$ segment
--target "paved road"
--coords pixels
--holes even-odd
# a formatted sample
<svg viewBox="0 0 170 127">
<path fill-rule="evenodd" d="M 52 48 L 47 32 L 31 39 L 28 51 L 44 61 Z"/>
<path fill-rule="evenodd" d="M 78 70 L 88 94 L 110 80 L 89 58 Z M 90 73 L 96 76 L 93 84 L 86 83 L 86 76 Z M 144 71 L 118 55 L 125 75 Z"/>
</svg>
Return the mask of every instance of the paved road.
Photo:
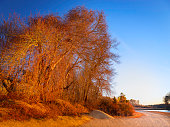
<svg viewBox="0 0 170 127">
<path fill-rule="evenodd" d="M 84 125 L 80 127 L 170 127 L 170 117 L 154 113 L 148 112 L 141 112 L 145 115 L 138 118 L 111 118 L 99 119 L 95 118 L 90 121 Z"/>
</svg>

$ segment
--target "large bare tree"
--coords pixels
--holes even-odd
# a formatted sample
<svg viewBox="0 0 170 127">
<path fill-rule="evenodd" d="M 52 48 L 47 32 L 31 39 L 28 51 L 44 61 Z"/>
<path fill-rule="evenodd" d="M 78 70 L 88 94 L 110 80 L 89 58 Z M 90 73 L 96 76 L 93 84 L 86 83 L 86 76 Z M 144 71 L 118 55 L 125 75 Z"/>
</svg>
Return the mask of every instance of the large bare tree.
<svg viewBox="0 0 170 127">
<path fill-rule="evenodd" d="M 4 88 L 10 93 L 28 91 L 29 96 L 36 96 L 43 101 L 46 101 L 51 99 L 60 98 L 67 99 L 74 102 L 86 103 L 88 99 L 97 98 L 97 96 L 103 92 L 103 90 L 110 91 L 110 80 L 114 73 L 114 72 L 110 65 L 111 65 L 112 61 L 117 62 L 118 57 L 115 53 L 111 52 L 111 48 L 116 48 L 117 44 L 117 41 L 112 41 L 107 31 L 107 26 L 105 21 L 105 17 L 103 12 L 89 10 L 83 7 L 76 7 L 68 12 L 64 17 L 61 17 L 53 15 L 48 15 L 44 16 L 38 15 L 24 19 L 20 18 L 16 16 L 3 21 L 0 26 L 0 40 L 1 46 L 0 50 L 1 60 L 0 58 L 1 66 L 1 81 Z"/>
</svg>

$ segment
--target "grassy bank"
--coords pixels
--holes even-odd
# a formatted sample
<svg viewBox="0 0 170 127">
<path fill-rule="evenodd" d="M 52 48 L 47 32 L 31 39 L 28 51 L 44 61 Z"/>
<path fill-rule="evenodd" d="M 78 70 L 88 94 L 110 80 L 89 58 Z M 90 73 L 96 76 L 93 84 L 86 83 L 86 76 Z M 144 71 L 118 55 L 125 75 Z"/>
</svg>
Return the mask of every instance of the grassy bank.
<svg viewBox="0 0 170 127">
<path fill-rule="evenodd" d="M 79 126 L 91 119 L 87 116 L 80 115 L 83 113 L 87 113 L 88 111 L 85 107 L 79 104 L 74 104 L 74 105 L 66 101 L 58 99 L 54 102 L 44 103 L 34 103 L 30 104 L 23 101 L 17 100 L 4 100 L 0 102 L 0 127 L 48 127 L 70 127 L 75 126 L 73 127 Z"/>
<path fill-rule="evenodd" d="M 39 120 L 35 119 L 26 120 L 22 121 L 10 120 L 0 122 L 0 126 L 3 127 L 31 127 L 29 126 L 34 127 L 62 127 L 60 126 L 65 127 L 76 127 L 81 125 L 90 120 L 91 119 L 87 116 L 76 117 L 70 116 L 59 116 L 55 119 L 43 119 Z"/>
</svg>

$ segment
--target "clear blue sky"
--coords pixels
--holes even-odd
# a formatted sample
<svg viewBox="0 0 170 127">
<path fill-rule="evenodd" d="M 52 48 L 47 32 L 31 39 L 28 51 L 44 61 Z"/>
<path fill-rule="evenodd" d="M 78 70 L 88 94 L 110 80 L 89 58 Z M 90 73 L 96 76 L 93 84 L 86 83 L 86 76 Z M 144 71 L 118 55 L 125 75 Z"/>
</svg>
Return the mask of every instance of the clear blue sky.
<svg viewBox="0 0 170 127">
<path fill-rule="evenodd" d="M 170 92 L 170 0 L 34 0 L 0 0 L 0 15 L 7 17 L 9 13 L 13 13 L 14 11 L 22 16 L 26 16 L 30 15 L 30 13 L 34 14 L 39 11 L 42 14 L 54 13 L 58 12 L 60 16 L 64 14 L 69 10 L 77 6 L 84 6 L 87 8 L 94 10 L 103 10 L 106 16 L 109 32 L 114 40 L 115 37 L 120 43 L 118 50 L 120 57 L 121 64 L 116 65 L 116 70 L 118 74 L 113 82 L 113 90 L 115 91 L 114 95 L 118 96 L 122 92 L 126 95 L 128 99 L 139 99 L 142 104 L 147 104 L 162 103 L 163 97 L 166 93 Z"/>
</svg>

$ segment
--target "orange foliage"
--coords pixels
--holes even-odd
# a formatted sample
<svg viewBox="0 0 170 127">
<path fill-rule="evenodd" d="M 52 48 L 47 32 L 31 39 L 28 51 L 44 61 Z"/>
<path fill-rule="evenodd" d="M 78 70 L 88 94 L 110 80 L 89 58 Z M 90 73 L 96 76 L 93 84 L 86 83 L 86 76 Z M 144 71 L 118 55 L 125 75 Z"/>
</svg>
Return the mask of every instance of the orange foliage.
<svg viewBox="0 0 170 127">
<path fill-rule="evenodd" d="M 111 39 L 107 31 L 107 26 L 103 12 L 89 10 L 84 7 L 76 7 L 68 12 L 64 17 L 49 14 L 44 16 L 38 15 L 28 17 L 27 20 L 16 16 L 11 17 L 7 20 L 4 20 L 0 25 L 0 72 L 0 87 L 1 85 L 0 95 L 5 89 L 7 96 L 5 97 L 1 96 L 3 100 L 2 105 L 3 107 L 5 103 L 7 108 L 12 108 L 12 114 L 17 118 L 22 115 L 25 118 L 29 117 L 38 118 L 50 116 L 50 114 L 57 115 L 78 115 L 88 110 L 79 104 L 89 107 L 92 104 L 91 108 L 96 107 L 92 103 L 101 96 L 103 92 L 109 93 L 111 91 L 110 87 L 111 85 L 110 81 L 115 71 L 109 66 L 114 62 L 118 62 L 118 54 L 111 52 L 111 48 L 115 49 L 118 44 L 117 41 Z M 121 105 L 116 105 L 107 100 L 100 103 L 101 108 L 107 112 L 109 111 L 118 113 L 117 106 L 125 108 Z M 107 106 L 112 107 L 112 110 L 107 108 Z M 14 100 L 12 102 L 8 101 L 10 99 Z"/>
<path fill-rule="evenodd" d="M 113 99 L 109 97 L 103 97 L 99 102 L 98 108 L 103 111 L 109 114 L 115 116 L 113 115 L 122 116 L 129 116 L 133 115 L 134 111 L 134 109 L 132 105 L 126 100 L 123 102 L 119 102 L 118 99 L 116 103 L 115 100 L 116 98 Z"/>
<path fill-rule="evenodd" d="M 110 79 L 114 71 L 110 67 L 112 59 L 116 63 L 118 56 L 114 53 L 109 51 L 111 47 L 116 48 L 117 42 L 111 39 L 107 31 L 107 26 L 105 21 L 105 17 L 103 12 L 89 10 L 83 7 L 76 7 L 68 12 L 64 17 L 49 14 L 45 16 L 38 15 L 29 17 L 25 20 L 16 16 L 11 17 L 7 20 L 4 20 L 0 25 L 0 41 L 1 45 L 0 50 L 0 55 L 2 59 L 0 59 L 0 78 L 2 85 L 8 93 L 20 93 L 31 97 L 24 100 L 37 97 L 37 101 L 47 102 L 49 94 L 54 93 L 57 95 L 56 99 L 65 99 L 74 102 L 86 103 L 89 98 L 97 99 L 98 95 L 105 91 L 110 92 Z"/>
<path fill-rule="evenodd" d="M 88 111 L 87 109 L 79 104 L 72 105 L 72 104 L 66 101 L 58 99 L 54 102 L 48 102 L 45 104 L 39 103 L 35 103 L 29 104 L 25 102 L 16 100 L 5 100 L 1 102 L 0 103 L 0 114 L 6 114 L 4 115 L 0 115 L 3 119 L 10 119 L 23 120 L 31 118 L 34 118 L 39 119 L 48 117 L 49 118 L 55 118 L 58 116 L 72 116 L 79 115 L 83 113 L 87 113 Z M 4 112 L 6 113 L 3 113 L 3 109 L 8 109 Z"/>
<path fill-rule="evenodd" d="M 79 104 L 72 105 L 71 103 L 60 99 L 55 100 L 57 101 L 48 102 L 49 107 L 53 110 L 51 111 L 55 111 L 57 113 L 55 114 L 61 115 L 65 115 L 63 116 L 70 115 L 80 115 L 82 113 L 87 113 L 88 111 L 86 108 Z"/>
</svg>

